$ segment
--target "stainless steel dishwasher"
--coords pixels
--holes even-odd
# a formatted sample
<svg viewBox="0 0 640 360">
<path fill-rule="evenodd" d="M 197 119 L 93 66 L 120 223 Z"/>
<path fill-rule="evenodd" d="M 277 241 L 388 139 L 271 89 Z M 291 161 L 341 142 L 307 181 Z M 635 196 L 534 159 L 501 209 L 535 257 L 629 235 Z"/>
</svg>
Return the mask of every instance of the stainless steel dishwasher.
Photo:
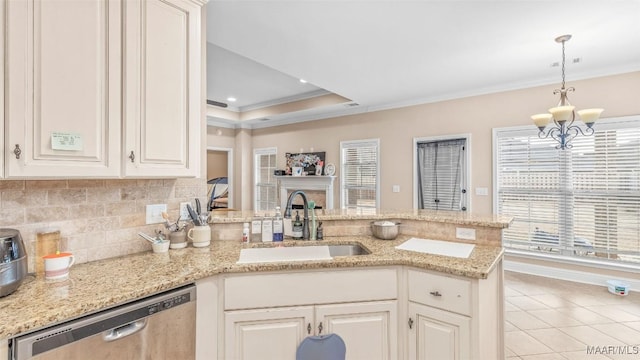
<svg viewBox="0 0 640 360">
<path fill-rule="evenodd" d="M 11 350 L 13 359 L 63 359 L 67 360 L 84 359 L 195 359 L 195 339 L 196 289 L 193 284 L 149 297 L 35 332 L 12 339 Z"/>
</svg>

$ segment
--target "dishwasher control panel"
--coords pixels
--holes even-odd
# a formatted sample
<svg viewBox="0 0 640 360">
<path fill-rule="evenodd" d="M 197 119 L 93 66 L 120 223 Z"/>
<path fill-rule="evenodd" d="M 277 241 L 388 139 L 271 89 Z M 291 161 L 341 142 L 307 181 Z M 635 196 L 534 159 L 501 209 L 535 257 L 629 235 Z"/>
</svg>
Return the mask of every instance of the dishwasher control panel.
<svg viewBox="0 0 640 360">
<path fill-rule="evenodd" d="M 185 294 L 182 294 L 171 297 L 162 301 L 148 306 L 147 308 L 149 316 L 160 311 L 166 310 L 171 308 L 191 301 L 191 296 L 190 292 Z"/>
</svg>

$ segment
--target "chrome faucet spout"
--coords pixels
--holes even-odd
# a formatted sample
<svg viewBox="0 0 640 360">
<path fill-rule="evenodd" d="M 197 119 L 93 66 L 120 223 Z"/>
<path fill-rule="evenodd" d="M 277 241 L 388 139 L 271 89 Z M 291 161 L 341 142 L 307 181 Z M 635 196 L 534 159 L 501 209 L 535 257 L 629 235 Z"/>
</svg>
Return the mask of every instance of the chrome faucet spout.
<svg viewBox="0 0 640 360">
<path fill-rule="evenodd" d="M 300 190 L 296 190 L 289 195 L 285 209 L 284 218 L 291 218 L 292 205 L 294 197 L 298 195 L 302 196 L 304 209 L 303 210 L 303 240 L 310 240 L 309 218 L 308 205 L 308 201 L 305 193 Z"/>
</svg>

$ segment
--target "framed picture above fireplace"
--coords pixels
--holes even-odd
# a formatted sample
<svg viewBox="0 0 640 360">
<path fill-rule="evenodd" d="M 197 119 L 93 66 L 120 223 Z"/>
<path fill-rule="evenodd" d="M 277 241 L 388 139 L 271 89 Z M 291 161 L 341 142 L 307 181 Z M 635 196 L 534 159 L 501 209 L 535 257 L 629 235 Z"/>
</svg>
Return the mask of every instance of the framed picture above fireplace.
<svg viewBox="0 0 640 360">
<path fill-rule="evenodd" d="M 298 168 L 302 168 L 301 172 L 306 172 L 306 175 L 325 175 L 324 169 L 325 161 L 325 152 L 311 152 L 307 153 L 285 153 L 286 161 L 286 175 L 292 175 L 292 170 L 294 167 Z"/>
</svg>

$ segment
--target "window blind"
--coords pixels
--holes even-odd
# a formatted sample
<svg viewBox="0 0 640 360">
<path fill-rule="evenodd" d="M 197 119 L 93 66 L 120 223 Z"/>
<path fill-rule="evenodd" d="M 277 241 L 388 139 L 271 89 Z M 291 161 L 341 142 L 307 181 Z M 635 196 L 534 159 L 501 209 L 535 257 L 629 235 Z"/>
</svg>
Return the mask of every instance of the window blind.
<svg viewBox="0 0 640 360">
<path fill-rule="evenodd" d="M 466 143 L 466 139 L 454 139 L 450 140 L 442 140 L 417 143 L 418 183 L 419 208 L 423 209 L 444 210 L 466 210 L 466 200 L 464 195 L 466 191 L 464 182 L 465 176 L 464 154 Z"/>
<path fill-rule="evenodd" d="M 276 161 L 277 149 L 275 148 L 254 149 L 254 171 L 255 185 L 254 210 L 261 211 L 268 211 L 274 209 L 277 204 L 277 186 L 274 171 L 276 168 Z"/>
<path fill-rule="evenodd" d="M 379 140 L 365 140 L 361 141 L 351 141 L 341 142 L 341 208 L 362 210 L 369 209 L 374 209 L 378 207 L 378 176 Z"/>
<path fill-rule="evenodd" d="M 503 232 L 503 241 L 505 246 L 524 250 L 555 253 L 567 256 L 594 257 L 619 261 L 640 262 L 640 121 L 599 122 L 594 136 L 579 136 L 573 140 L 571 149 L 557 151 L 555 139 L 538 139 L 537 129 L 499 129 L 495 134 L 497 213 L 515 217 L 512 226 Z"/>
</svg>

